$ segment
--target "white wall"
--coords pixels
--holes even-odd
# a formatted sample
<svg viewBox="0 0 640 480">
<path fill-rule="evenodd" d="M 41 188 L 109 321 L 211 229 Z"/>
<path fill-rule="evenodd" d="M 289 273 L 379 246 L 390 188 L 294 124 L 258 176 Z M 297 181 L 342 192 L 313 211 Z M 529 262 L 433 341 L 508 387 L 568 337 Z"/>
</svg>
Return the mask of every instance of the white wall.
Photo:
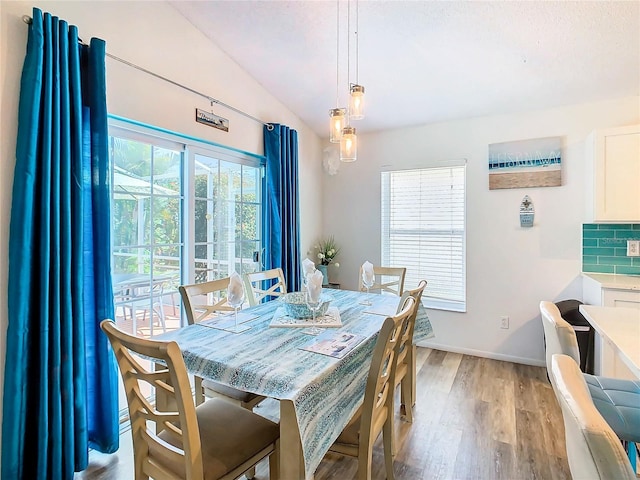
<svg viewBox="0 0 640 480">
<path fill-rule="evenodd" d="M 359 136 L 358 162 L 341 165 L 338 175 L 325 177 L 324 206 L 324 234 L 334 234 L 342 250 L 338 260 L 341 266 L 330 270 L 331 280 L 340 282 L 343 288 L 357 289 L 357 268 L 367 259 L 375 263 L 380 261 L 380 174 L 383 164 L 388 169 L 402 169 L 429 166 L 443 160 L 466 158 L 468 162 L 467 173 L 467 313 L 457 313 L 429 310 L 436 337 L 428 345 L 495 358 L 539 365 L 544 364 L 543 337 L 538 308 L 540 300 L 581 299 L 581 224 L 584 220 L 585 190 L 584 170 L 585 138 L 593 128 L 631 124 L 640 121 L 639 97 L 629 98 L 528 113 L 472 119 Z M 563 136 L 563 186 L 557 187 L 498 190 L 488 191 L 488 144 L 549 136 Z M 534 228 L 519 228 L 519 204 L 526 193 L 533 199 L 536 214 Z M 500 315 L 510 316 L 510 330 L 500 329 Z"/>
<path fill-rule="evenodd" d="M 467 314 L 429 311 L 436 335 L 432 344 L 447 349 L 543 365 L 542 330 L 538 315 L 538 304 L 541 299 L 581 298 L 581 287 L 578 278 L 581 266 L 580 229 L 584 211 L 584 139 L 592 129 L 640 122 L 639 102 L 636 97 L 524 114 L 473 119 L 360 136 L 359 161 L 342 165 L 337 176 L 321 174 L 322 143 L 314 133 L 169 6 L 159 2 L 38 2 L 0 2 L 0 232 L 0 361 L 3 365 L 7 313 L 6 309 L 8 232 L 15 151 L 16 125 L 20 76 L 28 31 L 21 19 L 34 5 L 78 25 L 82 39 L 97 37 L 107 40 L 107 51 L 219 99 L 264 120 L 287 124 L 299 131 L 300 149 L 301 232 L 303 252 L 323 235 L 334 234 L 342 250 L 339 269 L 331 268 L 331 279 L 342 283 L 344 288 L 356 288 L 357 268 L 364 260 L 379 261 L 380 255 L 380 171 L 384 164 L 398 169 L 432 165 L 436 161 L 457 158 L 467 158 Z M 109 112 L 255 153 L 262 153 L 261 125 L 216 106 L 214 112 L 231 120 L 229 134 L 193 122 L 194 108 L 210 108 L 206 101 L 107 58 Z M 547 136 L 564 137 L 563 187 L 488 191 L 487 144 Z M 531 229 L 518 228 L 518 205 L 525 194 L 531 195 L 536 207 L 536 225 Z M 511 329 L 502 331 L 498 326 L 501 314 L 511 316 Z M 314 221 L 304 212 L 314 211 Z"/>
<path fill-rule="evenodd" d="M 265 121 L 285 124 L 297 130 L 299 135 L 300 179 L 300 199 L 302 212 L 310 210 L 321 202 L 322 190 L 322 156 L 320 139 L 292 113 L 165 2 L 96 2 L 36 1 L 32 2 L 0 2 L 0 201 L 0 360 L 0 389 L 4 369 L 7 311 L 8 240 L 17 126 L 17 114 L 20 78 L 25 51 L 28 28 L 20 17 L 32 14 L 32 7 L 36 6 L 78 26 L 81 38 L 87 43 L 92 36 L 106 40 L 108 52 L 222 101 Z M 110 113 L 254 153 L 263 154 L 262 125 L 221 107 L 215 107 L 213 112 L 230 120 L 230 130 L 228 134 L 194 122 L 195 108 L 210 109 L 206 100 L 107 58 L 108 109 Z M 303 252 L 319 237 L 322 224 L 321 217 L 311 221 L 303 214 L 301 218 L 301 240 Z"/>
</svg>

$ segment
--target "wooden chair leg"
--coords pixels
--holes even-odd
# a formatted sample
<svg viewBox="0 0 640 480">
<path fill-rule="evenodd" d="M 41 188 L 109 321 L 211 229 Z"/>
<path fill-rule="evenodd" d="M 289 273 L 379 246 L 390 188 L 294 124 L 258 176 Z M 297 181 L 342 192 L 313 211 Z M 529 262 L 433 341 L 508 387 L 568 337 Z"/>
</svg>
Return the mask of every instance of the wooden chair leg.
<svg viewBox="0 0 640 480">
<path fill-rule="evenodd" d="M 194 391 L 195 403 L 196 407 L 200 405 L 204 402 L 205 399 L 204 392 L 202 384 L 202 378 L 198 376 L 194 376 Z"/>
<path fill-rule="evenodd" d="M 393 462 L 395 454 L 395 446 L 393 426 L 393 412 L 391 412 L 383 428 L 383 441 L 385 462 L 386 476 L 387 480 L 394 480 Z"/>
<path fill-rule="evenodd" d="M 142 442 L 137 441 L 135 437 L 136 435 L 132 429 L 134 452 L 134 470 L 135 480 L 149 480 L 149 476 L 144 473 L 144 464 L 147 460 L 148 451 L 147 452 L 140 448 L 136 448 L 136 445 L 140 445 Z"/>
<path fill-rule="evenodd" d="M 268 461 L 269 463 L 269 480 L 279 480 L 279 460 L 280 456 L 279 445 L 279 439 L 276 442 L 276 447 L 274 451 L 269 457 Z"/>
<path fill-rule="evenodd" d="M 358 456 L 358 480 L 371 480 L 372 476 L 372 463 L 373 445 L 368 445 L 368 446 L 361 444 L 360 447 L 360 452 Z M 363 449 L 366 450 L 366 454 L 361 453 Z"/>
<path fill-rule="evenodd" d="M 417 349 L 416 345 L 412 345 L 412 347 L 409 351 L 410 358 L 408 360 L 409 371 L 408 374 L 411 380 L 411 405 L 415 407 L 416 401 L 416 367 Z"/>
<path fill-rule="evenodd" d="M 405 420 L 410 423 L 413 423 L 413 409 L 411 395 L 411 377 L 409 371 L 406 376 L 402 379 L 401 384 L 401 402 L 402 410 L 404 410 Z"/>
</svg>

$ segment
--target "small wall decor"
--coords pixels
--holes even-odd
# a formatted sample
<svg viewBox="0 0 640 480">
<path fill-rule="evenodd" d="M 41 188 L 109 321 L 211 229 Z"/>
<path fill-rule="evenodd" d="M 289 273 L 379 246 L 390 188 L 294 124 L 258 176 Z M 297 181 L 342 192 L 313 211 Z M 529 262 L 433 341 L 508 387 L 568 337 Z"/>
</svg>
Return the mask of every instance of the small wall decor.
<svg viewBox="0 0 640 480">
<path fill-rule="evenodd" d="M 197 108 L 195 118 L 196 122 L 228 132 L 229 128 L 229 120 L 222 117 L 216 115 L 212 112 L 210 112 Z"/>
<path fill-rule="evenodd" d="M 326 147 L 323 151 L 323 165 L 324 169 L 329 175 L 333 175 L 337 174 L 340 166 L 339 149 L 331 147 Z"/>
<path fill-rule="evenodd" d="M 561 147 L 562 137 L 548 137 L 544 138 L 532 139 L 511 142 L 489 144 L 489 190 L 500 189 L 561 186 Z"/>
<path fill-rule="evenodd" d="M 525 195 L 520 205 L 520 226 L 524 228 L 532 227 L 534 222 L 534 216 L 535 212 L 533 203 L 531 199 L 528 195 Z"/>
</svg>

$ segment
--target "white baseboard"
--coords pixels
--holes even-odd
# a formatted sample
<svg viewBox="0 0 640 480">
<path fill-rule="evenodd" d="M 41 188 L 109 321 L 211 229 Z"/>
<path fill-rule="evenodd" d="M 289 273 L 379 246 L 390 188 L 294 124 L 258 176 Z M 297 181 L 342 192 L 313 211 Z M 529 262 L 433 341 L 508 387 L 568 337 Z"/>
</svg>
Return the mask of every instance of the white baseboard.
<svg viewBox="0 0 640 480">
<path fill-rule="evenodd" d="M 542 367 L 546 367 L 546 361 L 497 353 L 472 349 L 458 347 L 440 344 L 427 341 L 423 341 L 416 345 L 438 350 L 469 355 L 479 357 L 527 365 Z"/>
</svg>

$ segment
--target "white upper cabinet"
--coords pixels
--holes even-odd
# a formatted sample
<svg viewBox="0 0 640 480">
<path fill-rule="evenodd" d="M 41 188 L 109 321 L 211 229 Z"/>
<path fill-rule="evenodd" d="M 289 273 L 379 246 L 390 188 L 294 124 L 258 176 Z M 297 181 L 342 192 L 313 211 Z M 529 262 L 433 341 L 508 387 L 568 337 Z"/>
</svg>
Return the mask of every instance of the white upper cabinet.
<svg viewBox="0 0 640 480">
<path fill-rule="evenodd" d="M 587 202 L 587 222 L 640 222 L 640 125 L 628 126 L 593 131 L 587 139 L 586 151 L 587 155 L 586 174 L 588 181 L 586 194 Z"/>
</svg>

